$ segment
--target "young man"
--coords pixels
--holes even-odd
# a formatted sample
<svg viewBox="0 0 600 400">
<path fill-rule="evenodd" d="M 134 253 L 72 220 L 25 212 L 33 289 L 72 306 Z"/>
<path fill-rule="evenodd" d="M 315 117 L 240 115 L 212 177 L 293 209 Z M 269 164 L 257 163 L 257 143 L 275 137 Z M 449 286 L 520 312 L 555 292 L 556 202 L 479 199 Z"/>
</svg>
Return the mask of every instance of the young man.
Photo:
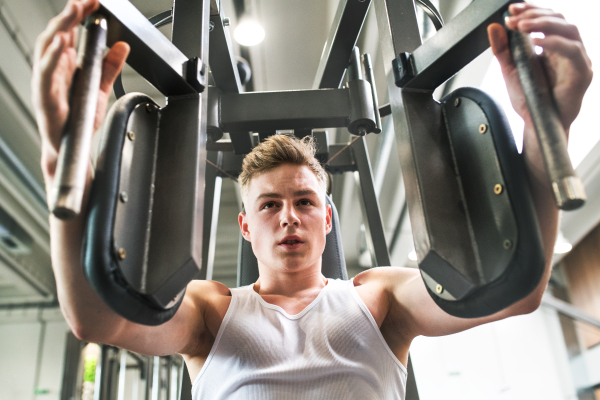
<svg viewBox="0 0 600 400">
<path fill-rule="evenodd" d="M 550 274 L 550 265 L 558 218 L 532 126 L 524 101 L 503 28 L 496 24 L 488 28 L 491 45 L 500 62 L 514 107 L 525 121 L 524 153 L 546 253 L 547 267 L 541 283 L 531 295 L 497 314 L 480 319 L 460 319 L 448 315 L 438 308 L 429 296 L 417 270 L 401 268 L 376 268 L 361 273 L 350 282 L 328 281 L 321 273 L 321 256 L 331 221 L 331 210 L 325 205 L 324 173 L 304 143 L 276 137 L 257 148 L 244 162 L 244 171 L 240 178 L 246 211 L 238 217 L 244 238 L 251 242 L 259 263 L 260 279 L 250 287 L 231 290 L 218 282 L 196 281 L 190 283 L 180 309 L 169 322 L 157 327 L 137 325 L 116 315 L 93 292 L 82 273 L 80 254 L 84 217 L 66 223 L 50 216 L 52 257 L 60 304 L 65 317 L 76 336 L 83 340 L 106 343 L 150 355 L 183 354 L 194 383 L 194 398 L 403 398 L 408 352 L 412 339 L 419 335 L 435 336 L 459 332 L 481 324 L 532 311 L 538 307 Z M 52 186 L 61 133 L 68 114 L 67 96 L 75 63 L 74 43 L 76 26 L 98 6 L 97 0 L 70 0 L 63 12 L 51 21 L 37 41 L 32 89 L 38 124 L 43 141 L 42 166 L 48 190 Z M 533 40 L 548 54 L 554 92 L 566 131 L 578 113 L 584 93 L 592 78 L 591 64 L 576 27 L 567 23 L 562 16 L 551 11 L 524 4 L 512 4 L 508 27 L 528 32 L 543 32 L 546 38 Z M 96 125 L 101 124 L 113 81 L 120 70 L 128 53 L 128 45 L 118 42 L 106 55 Z"/>
</svg>

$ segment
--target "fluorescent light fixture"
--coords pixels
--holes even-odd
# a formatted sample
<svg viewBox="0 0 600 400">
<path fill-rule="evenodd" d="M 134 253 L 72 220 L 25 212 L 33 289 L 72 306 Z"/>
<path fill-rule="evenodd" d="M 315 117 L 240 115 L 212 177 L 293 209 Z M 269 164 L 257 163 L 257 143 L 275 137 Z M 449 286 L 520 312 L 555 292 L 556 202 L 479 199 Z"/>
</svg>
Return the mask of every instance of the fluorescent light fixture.
<svg viewBox="0 0 600 400">
<path fill-rule="evenodd" d="M 234 37 L 237 42 L 241 45 L 246 46 L 252 46 L 256 45 L 260 43 L 264 40 L 265 36 L 265 32 L 261 25 L 256 21 L 250 18 L 241 18 L 240 21 L 234 31 Z"/>
</svg>

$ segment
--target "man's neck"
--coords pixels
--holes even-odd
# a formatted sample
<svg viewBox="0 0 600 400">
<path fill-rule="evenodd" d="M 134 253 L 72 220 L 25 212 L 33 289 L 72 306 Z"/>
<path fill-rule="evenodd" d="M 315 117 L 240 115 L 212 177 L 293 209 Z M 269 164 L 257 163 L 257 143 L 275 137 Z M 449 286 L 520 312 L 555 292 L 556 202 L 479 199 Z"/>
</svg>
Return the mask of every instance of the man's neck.
<svg viewBox="0 0 600 400">
<path fill-rule="evenodd" d="M 259 279 L 254 285 L 254 290 L 263 295 L 279 295 L 287 297 L 294 297 L 307 291 L 314 290 L 320 290 L 326 285 L 327 281 L 321 272 L 320 263 L 319 265 L 299 271 L 283 271 L 262 266 L 259 266 Z"/>
</svg>

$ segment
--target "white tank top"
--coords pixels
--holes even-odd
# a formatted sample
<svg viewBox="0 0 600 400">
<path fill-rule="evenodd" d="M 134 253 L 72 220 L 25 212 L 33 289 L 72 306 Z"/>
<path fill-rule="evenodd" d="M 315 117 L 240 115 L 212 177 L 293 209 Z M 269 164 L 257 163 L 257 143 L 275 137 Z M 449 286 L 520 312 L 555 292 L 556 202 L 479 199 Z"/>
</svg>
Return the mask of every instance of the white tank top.
<svg viewBox="0 0 600 400">
<path fill-rule="evenodd" d="M 314 301 L 298 314 L 289 316 L 281 307 L 267 303 L 253 290 L 252 285 L 231 290 L 232 299 L 207 360 L 193 384 L 192 391 L 193 400 L 237 399 L 241 400 L 264 399 L 362 399 L 404 399 L 407 373 L 405 368 L 394 355 L 383 337 L 374 319 L 356 291 L 352 281 L 330 280 Z"/>
</svg>

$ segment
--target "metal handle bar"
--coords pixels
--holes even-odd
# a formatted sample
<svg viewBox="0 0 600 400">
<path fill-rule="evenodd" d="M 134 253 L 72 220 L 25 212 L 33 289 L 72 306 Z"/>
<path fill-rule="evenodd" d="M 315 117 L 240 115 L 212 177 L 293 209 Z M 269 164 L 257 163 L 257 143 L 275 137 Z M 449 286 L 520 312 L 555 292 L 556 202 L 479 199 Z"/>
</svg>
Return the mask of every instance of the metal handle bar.
<svg viewBox="0 0 600 400">
<path fill-rule="evenodd" d="M 70 111 L 61 142 L 50 205 L 51 211 L 57 218 L 65 220 L 71 219 L 80 213 L 86 180 L 87 171 L 100 85 L 103 53 L 106 46 L 106 35 L 107 23 L 105 18 L 99 15 L 93 15 L 87 18 L 83 50 L 79 55 L 78 66 L 73 79 Z"/>
<path fill-rule="evenodd" d="M 582 206 L 586 199 L 583 185 L 573 169 L 567 150 L 566 134 L 559 115 L 556 103 L 551 91 L 541 55 L 536 55 L 529 34 L 507 29 L 510 48 L 520 79 L 529 112 L 531 116 L 539 143 L 541 151 L 552 186 L 556 202 L 558 208 L 564 210 L 573 210 Z"/>
</svg>

